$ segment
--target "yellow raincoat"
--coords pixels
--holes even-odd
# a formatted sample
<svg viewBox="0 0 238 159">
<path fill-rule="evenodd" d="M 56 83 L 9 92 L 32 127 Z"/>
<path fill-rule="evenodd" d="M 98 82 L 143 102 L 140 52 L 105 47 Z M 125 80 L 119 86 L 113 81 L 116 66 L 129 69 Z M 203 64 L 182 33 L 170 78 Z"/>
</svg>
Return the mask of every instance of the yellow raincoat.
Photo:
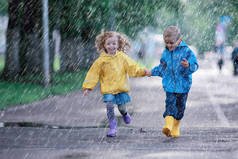
<svg viewBox="0 0 238 159">
<path fill-rule="evenodd" d="M 116 94 L 124 92 L 129 92 L 130 90 L 129 83 L 129 79 L 128 75 L 132 77 L 140 77 L 145 76 L 145 68 L 140 68 L 136 62 L 123 52 L 118 52 L 114 55 L 113 56 L 105 53 L 106 52 L 102 52 L 98 59 L 97 58 L 89 70 L 86 77 L 82 87 L 85 91 L 85 89 L 89 89 L 90 90 L 94 88 L 98 82 L 99 78 L 100 79 L 100 83 L 101 93 L 104 94 Z"/>
</svg>

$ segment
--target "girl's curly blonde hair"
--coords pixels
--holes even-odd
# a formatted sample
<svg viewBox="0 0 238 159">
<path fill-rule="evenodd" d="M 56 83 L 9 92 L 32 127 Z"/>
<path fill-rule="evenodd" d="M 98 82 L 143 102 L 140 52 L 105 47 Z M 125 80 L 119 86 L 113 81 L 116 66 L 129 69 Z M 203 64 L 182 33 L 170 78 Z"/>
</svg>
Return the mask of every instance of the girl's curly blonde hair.
<svg viewBox="0 0 238 159">
<path fill-rule="evenodd" d="M 118 42 L 119 46 L 118 51 L 123 51 L 121 52 L 127 53 L 129 52 L 131 47 L 128 39 L 124 34 L 112 31 L 104 32 L 104 30 L 102 30 L 101 34 L 97 35 L 95 43 L 96 46 L 98 51 L 106 51 L 105 47 L 104 46 L 106 40 L 111 37 L 116 36 L 118 38 Z"/>
</svg>

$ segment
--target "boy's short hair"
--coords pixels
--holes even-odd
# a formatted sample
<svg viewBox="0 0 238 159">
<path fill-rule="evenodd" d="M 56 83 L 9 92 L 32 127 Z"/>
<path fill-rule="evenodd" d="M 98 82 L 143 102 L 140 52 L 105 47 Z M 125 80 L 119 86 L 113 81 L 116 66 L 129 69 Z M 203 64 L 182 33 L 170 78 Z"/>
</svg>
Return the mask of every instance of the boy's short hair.
<svg viewBox="0 0 238 159">
<path fill-rule="evenodd" d="M 180 37 L 181 39 L 180 30 L 178 27 L 174 26 L 168 26 L 164 32 L 164 35 L 163 33 L 164 38 L 167 37 L 175 36 L 176 38 L 177 41 Z"/>
</svg>

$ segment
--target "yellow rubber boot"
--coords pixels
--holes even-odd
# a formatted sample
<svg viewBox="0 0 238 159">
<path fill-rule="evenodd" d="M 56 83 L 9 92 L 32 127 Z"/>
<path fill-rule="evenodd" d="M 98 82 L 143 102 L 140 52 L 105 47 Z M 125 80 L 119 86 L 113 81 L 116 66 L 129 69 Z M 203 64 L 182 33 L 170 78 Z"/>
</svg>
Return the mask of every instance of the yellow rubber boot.
<svg viewBox="0 0 238 159">
<path fill-rule="evenodd" d="M 174 118 L 173 116 L 166 116 L 165 119 L 165 125 L 162 129 L 162 132 L 168 137 L 172 136 L 171 135 L 171 132 L 173 128 Z"/>
<path fill-rule="evenodd" d="M 180 136 L 180 130 L 179 126 L 180 124 L 180 120 L 178 120 L 174 119 L 173 129 L 172 129 L 171 133 L 172 137 L 176 138 Z"/>
</svg>

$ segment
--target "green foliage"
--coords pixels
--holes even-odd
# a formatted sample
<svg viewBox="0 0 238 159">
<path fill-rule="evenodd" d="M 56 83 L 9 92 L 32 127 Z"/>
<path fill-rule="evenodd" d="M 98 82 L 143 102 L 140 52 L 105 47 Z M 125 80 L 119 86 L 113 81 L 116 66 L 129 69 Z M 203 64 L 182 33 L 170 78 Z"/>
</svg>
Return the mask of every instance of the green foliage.
<svg viewBox="0 0 238 159">
<path fill-rule="evenodd" d="M 54 63 L 53 67 L 55 72 L 58 72 L 60 69 L 60 57 L 59 56 L 55 56 Z"/>
<path fill-rule="evenodd" d="M 4 54 L 0 54 L 0 73 L 3 69 L 5 64 L 5 58 Z"/>
<path fill-rule="evenodd" d="M 61 9 L 62 13 L 60 24 L 61 24 L 61 29 L 64 37 L 81 37 L 84 41 L 95 37 L 102 29 L 109 30 L 114 20 L 115 25 L 114 27 L 116 31 L 119 31 L 124 33 L 131 37 L 135 37 L 138 31 L 149 25 L 155 27 L 157 24 L 157 17 L 159 13 L 160 7 L 168 5 L 171 9 L 169 10 L 179 10 L 180 6 L 180 0 L 174 0 L 172 4 L 169 0 L 149 0 L 151 1 L 143 0 L 138 1 L 136 0 L 132 0 L 128 1 L 122 0 L 106 0 L 102 1 L 96 0 L 83 0 L 75 2 L 74 0 L 63 0 Z"/>
<path fill-rule="evenodd" d="M 92 0 L 83 0 L 75 2 L 74 0 L 63 0 L 62 3 L 62 10 L 61 23 L 60 21 L 62 32 L 63 38 L 66 37 L 76 37 L 76 38 L 80 37 L 84 40 L 87 40 L 91 38 L 97 34 L 101 29 L 106 27 L 108 22 L 109 16 L 108 18 L 109 13 L 108 10 L 109 0 L 104 1 Z"/>
<path fill-rule="evenodd" d="M 3 15 L 7 14 L 8 10 L 8 0 L 0 0 L 0 16 L 2 14 Z"/>
<path fill-rule="evenodd" d="M 150 1 L 144 1 L 146 0 L 138 1 L 133 0 L 129 1 L 115 1 L 114 7 L 115 13 L 115 21 L 116 27 L 115 25 L 116 30 L 117 30 L 126 34 L 131 37 L 135 37 L 138 32 L 147 26 L 156 26 L 157 22 L 156 18 L 160 7 L 161 7 L 163 2 L 161 1 L 156 0 Z"/>
<path fill-rule="evenodd" d="M 113 22 L 109 20 L 114 20 L 115 30 L 124 33 L 130 37 L 135 38 L 138 32 L 147 26 L 150 26 L 158 29 L 161 34 L 167 25 L 177 25 L 180 27 L 184 40 L 190 44 L 195 45 L 201 52 L 213 49 L 214 39 L 215 27 L 218 22 L 219 16 L 226 14 L 232 16 L 232 23 L 229 30 L 228 39 L 228 43 L 230 43 L 237 37 L 238 21 L 238 2 L 235 0 L 216 0 L 208 1 L 186 0 L 131 0 L 127 1 L 123 0 L 82 0 L 78 1 L 72 0 L 49 0 L 50 16 L 50 26 L 51 30 L 55 27 L 61 26 L 61 32 L 63 37 L 80 38 L 85 41 L 96 38 L 95 37 L 102 29 L 109 30 Z M 7 14 L 8 0 L 0 0 L 0 13 Z"/>
<path fill-rule="evenodd" d="M 16 105 L 32 103 L 32 102 L 42 100 L 48 97 L 55 95 L 66 94 L 81 88 L 84 79 L 87 71 L 85 70 L 80 71 L 82 72 L 72 73 L 56 74 L 53 78 L 53 82 L 49 88 L 46 88 L 41 85 L 34 84 L 14 83 L 4 82 L 0 82 L 0 91 L 1 95 L 0 98 L 1 102 L 0 105 L 0 109 L 5 108 Z"/>
</svg>

